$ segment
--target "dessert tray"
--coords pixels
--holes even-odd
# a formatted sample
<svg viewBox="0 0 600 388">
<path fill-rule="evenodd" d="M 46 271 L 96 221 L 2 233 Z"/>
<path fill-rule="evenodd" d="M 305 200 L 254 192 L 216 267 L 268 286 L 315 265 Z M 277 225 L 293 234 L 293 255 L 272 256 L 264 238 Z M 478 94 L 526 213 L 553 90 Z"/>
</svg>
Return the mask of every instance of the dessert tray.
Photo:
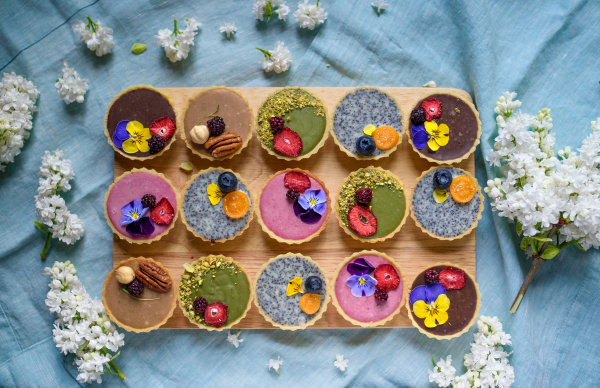
<svg viewBox="0 0 600 388">
<path fill-rule="evenodd" d="M 353 238 L 342 229 L 332 214 L 324 230 L 311 241 L 293 245 L 278 242 L 263 231 L 258 221 L 252 219 L 247 230 L 233 240 L 214 244 L 194 236 L 180 220 L 176 220 L 171 231 L 161 239 L 150 244 L 131 244 L 115 235 L 113 237 L 113 267 L 129 258 L 142 256 L 156 260 L 169 270 L 175 284 L 179 283 L 180 278 L 184 271 L 183 264 L 192 262 L 210 254 L 228 256 L 242 265 L 252 282 L 256 282 L 256 274 L 269 259 L 290 252 L 307 256 L 318 263 L 330 281 L 342 261 L 354 253 L 372 248 L 391 257 L 400 266 L 407 283 L 411 284 L 413 279 L 426 268 L 440 262 L 449 262 L 464 268 L 472 275 L 476 275 L 476 232 L 451 242 L 435 239 L 422 231 L 411 217 L 393 237 L 381 242 L 366 244 Z M 411 195 L 415 183 L 422 173 L 436 165 L 420 156 L 413 148 L 407 137 L 409 116 L 414 105 L 433 91 L 426 88 L 381 87 L 400 104 L 403 115 L 401 140 L 396 150 L 387 157 L 376 160 L 358 160 L 341 151 L 333 138 L 326 140 L 322 148 L 309 158 L 291 161 L 281 159 L 267 153 L 254 135 L 238 156 L 223 160 L 209 160 L 195 155 L 182 138 L 178 139 L 159 157 L 147 160 L 132 160 L 118 152 L 114 152 L 114 178 L 134 168 L 146 168 L 164 174 L 177 190 L 179 195 L 192 175 L 211 167 L 230 169 L 242 176 L 253 193 L 258 193 L 270 176 L 279 171 L 291 168 L 299 168 L 317 175 L 327 186 L 332 198 L 336 198 L 343 182 L 351 172 L 373 165 L 390 171 L 404 183 L 407 196 Z M 305 88 L 323 101 L 330 121 L 338 100 L 354 88 L 339 87 L 310 87 Z M 257 87 L 237 87 L 232 89 L 246 99 L 255 118 L 261 104 L 267 97 L 281 88 Z M 310 329 L 335 328 L 360 328 L 345 320 L 331 304 L 324 314 Z M 161 92 L 169 96 L 179 115 L 193 95 L 207 88 L 160 88 Z M 269 329 L 276 328 L 260 314 L 257 307 L 253 304 L 246 317 L 232 329 Z M 177 307 L 173 314 L 161 328 L 197 329 Z M 379 328 L 413 327 L 404 305 L 399 314 Z M 475 175 L 474 155 L 470 154 L 467 158 L 453 165 Z M 452 93 L 471 103 L 471 97 L 467 92 L 455 89 L 436 88 L 435 93 Z M 193 172 L 187 172 L 179 167 L 186 162 L 193 164 Z"/>
</svg>

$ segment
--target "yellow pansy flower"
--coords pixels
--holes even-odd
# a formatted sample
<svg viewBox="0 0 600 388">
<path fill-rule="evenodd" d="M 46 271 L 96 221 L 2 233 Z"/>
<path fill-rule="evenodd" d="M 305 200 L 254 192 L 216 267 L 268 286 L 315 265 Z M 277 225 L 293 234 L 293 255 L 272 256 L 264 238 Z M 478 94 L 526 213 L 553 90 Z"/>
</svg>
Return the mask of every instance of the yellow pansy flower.
<svg viewBox="0 0 600 388">
<path fill-rule="evenodd" d="M 210 201 L 213 206 L 218 204 L 221 200 L 225 193 L 222 192 L 218 185 L 214 184 L 210 184 L 207 188 L 207 193 Z"/>
<path fill-rule="evenodd" d="M 288 282 L 286 293 L 286 296 L 291 296 L 298 293 L 303 293 L 301 285 L 303 280 L 301 277 L 297 277 Z"/>
<path fill-rule="evenodd" d="M 433 303 L 429 304 L 422 300 L 416 301 L 413 305 L 413 313 L 419 318 L 425 318 L 424 321 L 426 327 L 431 328 L 444 324 L 448 319 L 448 315 L 447 311 L 450 306 L 450 299 L 444 294 L 440 294 Z"/>
<path fill-rule="evenodd" d="M 140 122 L 136 121 L 131 121 L 127 124 L 126 129 L 131 137 L 123 142 L 122 148 L 125 152 L 129 154 L 133 154 L 138 152 L 149 152 L 150 150 L 148 143 L 148 141 L 151 137 L 150 133 L 149 128 L 145 128 Z"/>
<path fill-rule="evenodd" d="M 424 123 L 425 130 L 430 136 L 427 144 L 432 151 L 436 151 L 442 146 L 446 146 L 449 141 L 449 127 L 445 124 L 438 125 L 435 121 L 429 121 Z"/>
</svg>

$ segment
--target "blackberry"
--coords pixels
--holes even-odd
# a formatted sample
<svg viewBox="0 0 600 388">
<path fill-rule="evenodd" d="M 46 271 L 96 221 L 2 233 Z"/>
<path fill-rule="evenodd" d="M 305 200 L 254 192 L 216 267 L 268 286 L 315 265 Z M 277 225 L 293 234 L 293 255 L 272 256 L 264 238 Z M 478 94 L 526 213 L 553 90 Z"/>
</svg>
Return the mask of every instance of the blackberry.
<svg viewBox="0 0 600 388">
<path fill-rule="evenodd" d="M 377 288 L 374 294 L 374 297 L 382 302 L 387 301 L 388 297 L 388 292 L 381 288 Z"/>
<path fill-rule="evenodd" d="M 206 299 L 201 297 L 196 298 L 196 299 L 193 304 L 193 308 L 195 312 L 201 315 L 204 315 L 204 313 L 208 304 Z"/>
<path fill-rule="evenodd" d="M 360 204 L 367 205 L 372 201 L 373 195 L 371 189 L 367 188 L 363 188 L 355 191 L 355 195 L 356 201 Z"/>
<path fill-rule="evenodd" d="M 419 125 L 423 123 L 426 119 L 426 113 L 424 109 L 420 107 L 416 107 L 411 113 L 411 120 L 414 125 Z"/>
<path fill-rule="evenodd" d="M 210 136 L 218 136 L 222 134 L 224 132 L 225 128 L 225 124 L 223 118 L 219 117 L 220 116 L 216 116 L 211 119 L 207 121 L 207 126 L 209 130 L 210 134 Z"/>
<path fill-rule="evenodd" d="M 159 136 L 152 136 L 148 141 L 148 143 L 150 150 L 149 152 L 152 154 L 158 153 L 159 152 L 164 148 L 165 144 L 164 140 Z"/>
<path fill-rule="evenodd" d="M 128 292 L 133 296 L 136 297 L 140 297 L 140 296 L 144 290 L 144 284 L 137 280 L 132 281 L 127 287 Z"/>
<path fill-rule="evenodd" d="M 294 189 L 290 189 L 286 194 L 286 197 L 291 200 L 294 201 L 298 199 L 300 195 L 300 193 L 298 190 Z"/>
<path fill-rule="evenodd" d="M 427 284 L 435 283 L 439 283 L 439 273 L 435 270 L 431 269 L 426 271 L 424 276 Z"/>
<path fill-rule="evenodd" d="M 142 197 L 141 202 L 143 207 L 152 209 L 155 206 L 156 200 L 155 196 L 151 194 L 147 194 Z"/>
<path fill-rule="evenodd" d="M 282 118 L 278 116 L 273 116 L 269 121 L 271 129 L 275 132 L 280 130 L 284 128 L 285 122 L 286 121 Z"/>
</svg>

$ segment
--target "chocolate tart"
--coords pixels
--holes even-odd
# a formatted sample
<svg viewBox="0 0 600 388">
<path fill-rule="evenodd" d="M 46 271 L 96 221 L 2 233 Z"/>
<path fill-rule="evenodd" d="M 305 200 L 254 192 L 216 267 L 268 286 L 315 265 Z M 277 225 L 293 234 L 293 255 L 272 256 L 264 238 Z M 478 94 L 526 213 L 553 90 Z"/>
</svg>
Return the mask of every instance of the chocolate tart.
<svg viewBox="0 0 600 388">
<path fill-rule="evenodd" d="M 330 293 L 332 296 L 332 302 L 342 317 L 354 325 L 364 327 L 374 327 L 383 325 L 390 321 L 400 312 L 407 294 L 407 285 L 403 274 L 400 267 L 392 258 L 385 254 L 374 250 L 363 250 L 348 257 L 340 264 L 332 278 L 330 285 Z M 345 283 L 350 276 L 346 266 L 351 261 L 361 257 L 365 258 L 376 267 L 382 264 L 391 264 L 395 269 L 400 279 L 400 283 L 396 289 L 388 291 L 388 298 L 385 302 L 377 300 L 374 295 L 362 297 L 356 297 L 351 294 L 350 288 Z"/>
<path fill-rule="evenodd" d="M 410 207 L 410 213 L 416 224 L 422 231 L 430 236 L 440 240 L 450 240 L 459 239 L 469 234 L 476 228 L 479 219 L 481 219 L 484 206 L 484 199 L 476 178 L 465 170 L 447 165 L 445 166 L 433 167 L 423 173 L 417 180 L 413 189 Z M 433 176 L 436 170 L 443 168 L 451 170 L 453 178 L 463 175 L 469 177 L 476 186 L 477 191 L 473 198 L 467 203 L 460 203 L 455 201 L 449 193 L 446 202 L 437 203 L 433 197 Z"/>
<path fill-rule="evenodd" d="M 297 87 L 286 87 L 269 95 L 261 105 L 258 110 L 256 129 L 258 138 L 263 148 L 270 154 L 280 159 L 291 161 L 305 159 L 316 153 L 325 143 L 330 131 L 326 107 L 319 98 L 307 90 Z M 276 151 L 273 146 L 273 139 L 274 133 L 271 129 L 269 120 L 275 116 L 282 117 L 285 121 L 284 127 L 288 127 L 297 133 L 302 140 L 303 148 L 297 157 L 288 157 Z"/>
<path fill-rule="evenodd" d="M 258 221 L 264 232 L 274 239 L 280 242 L 290 244 L 300 244 L 311 240 L 319 235 L 324 229 L 329 219 L 331 210 L 331 200 L 329 192 L 322 181 L 313 174 L 305 170 L 295 168 L 280 171 L 270 176 L 263 185 L 257 197 L 257 201 L 256 212 Z M 297 172 L 307 175 L 311 183 L 310 189 L 323 190 L 327 197 L 327 208 L 320 218 L 320 220 L 313 224 L 308 224 L 301 221 L 301 218 L 296 216 L 294 212 L 294 202 L 286 197 L 287 189 L 284 184 L 284 176 L 290 172 Z"/>
<path fill-rule="evenodd" d="M 114 183 L 110 186 L 105 195 L 104 212 L 108 225 L 119 238 L 133 244 L 140 244 L 149 243 L 160 240 L 164 236 L 172 229 L 177 219 L 177 208 L 180 201 L 178 197 L 177 192 L 171 181 L 162 174 L 151 169 L 141 168 L 135 168 L 124 173 L 115 179 Z M 121 208 L 128 203 L 136 199 L 140 199 L 146 194 L 153 194 L 156 198 L 156 204 L 165 196 L 174 209 L 173 218 L 170 223 L 166 225 L 154 224 L 155 230 L 149 235 L 132 235 L 126 230 L 126 226 L 120 224 L 119 219 L 122 217 Z M 147 214 L 149 217 L 152 209 L 148 209 Z"/>
<path fill-rule="evenodd" d="M 187 147 L 195 154 L 203 158 L 210 160 L 223 160 L 231 158 L 240 153 L 247 145 L 252 136 L 254 120 L 253 114 L 246 99 L 239 93 L 223 86 L 212 86 L 197 93 L 189 99 L 186 106 L 183 110 L 178 127 L 182 129 L 181 134 L 186 143 Z M 225 123 L 225 132 L 231 132 L 240 136 L 242 141 L 239 149 L 231 154 L 218 158 L 213 157 L 210 151 L 205 148 L 203 144 L 193 143 L 190 133 L 194 126 L 202 124 L 203 126 L 210 119 L 209 115 L 213 114 L 216 110 L 216 116 L 221 117 Z"/>
<path fill-rule="evenodd" d="M 333 116 L 332 135 L 335 142 L 343 152 L 349 156 L 359 160 L 376 160 L 389 156 L 402 143 L 403 115 L 400 104 L 390 94 L 376 87 L 358 87 L 348 92 L 340 99 L 335 108 Z M 399 140 L 390 150 L 383 150 L 376 148 L 370 156 L 363 156 L 357 153 L 356 146 L 357 140 L 364 135 L 363 129 L 370 124 L 376 127 L 385 126 L 390 126 L 399 133 Z"/>
<path fill-rule="evenodd" d="M 105 129 L 104 133 L 107 138 L 108 143 L 113 147 L 115 151 L 127 158 L 133 160 L 149 160 L 161 155 L 169 149 L 171 145 L 176 139 L 176 135 L 178 131 L 178 116 L 173 103 L 169 96 L 163 93 L 154 87 L 146 85 L 135 85 L 123 90 L 117 95 L 114 98 L 109 105 L 106 113 L 104 123 Z M 164 148 L 157 153 L 143 152 L 139 151 L 134 154 L 128 154 L 114 144 L 112 139 L 118 123 L 124 120 L 134 121 L 139 121 L 145 128 L 149 128 L 153 121 L 163 117 L 168 117 L 172 119 L 176 125 L 175 131 L 171 137 L 165 141 Z"/>
<path fill-rule="evenodd" d="M 418 149 L 413 142 L 413 131 L 414 124 L 410 118 L 408 120 L 408 140 L 414 150 L 421 157 L 431 162 L 441 164 L 452 164 L 457 163 L 469 157 L 475 150 L 480 141 L 481 133 L 481 123 L 478 112 L 472 103 L 465 100 L 457 94 L 449 91 L 447 92 L 433 92 L 416 103 L 413 110 L 419 107 L 422 102 L 428 98 L 437 98 L 442 104 L 441 116 L 432 120 L 439 124 L 446 124 L 449 129 L 449 141 L 446 146 L 442 146 L 436 151 L 432 151 L 427 145 L 422 149 Z"/>
<path fill-rule="evenodd" d="M 459 290 L 446 290 L 446 294 L 450 301 L 450 306 L 447 312 L 449 316 L 448 322 L 433 328 L 427 328 L 424 323 L 424 319 L 416 317 L 412 309 L 409 296 L 406 299 L 406 307 L 408 311 L 408 315 L 413 325 L 422 333 L 431 338 L 442 340 L 456 338 L 467 332 L 471 326 L 475 323 L 478 316 L 481 305 L 481 293 L 474 277 L 469 274 L 464 268 L 448 263 L 439 263 L 423 270 L 412 282 L 408 290 L 407 295 L 415 288 L 422 285 L 427 285 L 424 274 L 428 269 L 433 269 L 439 272 L 447 267 L 452 267 L 463 270 L 465 274 L 465 286 Z"/>
<path fill-rule="evenodd" d="M 228 169 L 217 167 L 212 167 L 200 171 L 189 179 L 182 191 L 179 211 L 182 220 L 188 230 L 195 236 L 211 243 L 229 241 L 242 234 L 248 227 L 253 216 L 254 202 L 249 186 L 240 175 Z M 218 184 L 218 176 L 224 172 L 231 172 L 238 178 L 238 185 L 236 191 L 240 191 L 247 195 L 249 202 L 249 209 L 243 217 L 235 219 L 229 218 L 223 209 L 223 199 L 217 205 L 212 205 L 208 197 L 207 188 L 210 184 Z"/>
<path fill-rule="evenodd" d="M 367 243 L 374 243 L 383 241 L 393 236 L 400 231 L 407 219 L 410 200 L 402 182 L 392 173 L 379 167 L 370 166 L 351 173 L 344 181 L 335 202 L 335 210 L 338 221 L 343 230 L 354 239 Z M 348 220 L 348 214 L 351 207 L 355 205 L 366 207 L 357 203 L 354 191 L 361 188 L 370 188 L 373 193 L 373 199 L 368 206 L 377 219 L 377 229 L 375 233 L 369 236 L 361 236 L 350 228 Z"/>
<path fill-rule="evenodd" d="M 273 257 L 261 267 L 257 274 L 254 287 L 255 303 L 259 311 L 271 324 L 284 330 L 293 330 L 303 329 L 314 324 L 320 318 L 326 310 L 329 299 L 329 290 L 325 273 L 319 265 L 309 257 L 300 254 L 288 253 Z M 303 277 L 302 289 L 305 290 L 304 281 L 308 276 L 316 276 L 323 282 L 319 293 L 321 297 L 320 306 L 316 313 L 308 315 L 300 308 L 300 300 L 304 293 L 297 293 L 290 296 L 286 295 L 288 283 L 292 278 Z"/>
<path fill-rule="evenodd" d="M 178 286 L 178 294 L 179 306 L 190 322 L 202 329 L 220 331 L 228 329 L 242 320 L 250 309 L 253 295 L 249 278 L 244 269 L 236 262 L 232 258 L 221 255 L 210 255 L 199 259 L 189 264 L 184 264 L 184 272 Z M 227 319 L 223 325 L 218 327 L 209 324 L 204 321 L 204 314 L 198 314 L 193 308 L 193 304 L 197 297 L 205 298 L 209 306 L 217 301 L 223 303 L 227 306 L 228 314 Z"/>
<path fill-rule="evenodd" d="M 176 306 L 177 297 L 173 280 L 167 269 L 159 263 L 150 258 L 139 257 L 127 259 L 121 262 L 109 273 L 103 285 L 102 300 L 106 312 L 112 321 L 125 330 L 138 333 L 151 331 L 159 328 L 171 317 Z M 161 268 L 168 276 L 171 282 L 171 287 L 166 293 L 153 290 L 146 286 L 139 298 L 146 299 L 161 298 L 157 300 L 139 300 L 121 290 L 125 285 L 118 282 L 115 274 L 117 269 L 124 266 L 128 266 L 138 271 L 140 261 L 148 261 Z"/>
</svg>

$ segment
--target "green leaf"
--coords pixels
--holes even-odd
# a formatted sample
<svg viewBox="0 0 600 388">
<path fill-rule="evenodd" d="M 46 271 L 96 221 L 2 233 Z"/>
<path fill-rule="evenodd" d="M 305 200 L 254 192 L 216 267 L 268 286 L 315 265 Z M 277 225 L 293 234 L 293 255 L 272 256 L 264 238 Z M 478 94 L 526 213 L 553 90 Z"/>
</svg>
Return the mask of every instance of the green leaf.
<svg viewBox="0 0 600 388">
<path fill-rule="evenodd" d="M 531 237 L 531 238 L 541 242 L 552 242 L 552 239 L 546 237 L 542 237 L 535 236 Z"/>
<path fill-rule="evenodd" d="M 522 233 L 522 229 L 523 227 L 522 223 L 518 222 L 517 221 L 516 230 L 516 231 L 519 237 Z"/>
<path fill-rule="evenodd" d="M 578 240 L 572 240 L 568 242 L 566 242 L 566 241 L 558 245 L 558 246 L 561 250 L 571 245 L 579 243 L 578 242 Z"/>
<path fill-rule="evenodd" d="M 434 360 L 433 356 L 431 356 L 431 358 L 434 368 L 437 367 L 437 366 Z"/>
<path fill-rule="evenodd" d="M 131 52 L 132 51 L 135 55 L 140 54 L 146 50 L 147 46 L 146 44 L 136 43 L 132 46 Z"/>
<path fill-rule="evenodd" d="M 539 242 L 532 238 L 530 238 L 530 242 L 532 247 L 533 252 L 536 256 L 538 254 L 539 246 Z"/>
<path fill-rule="evenodd" d="M 529 246 L 530 241 L 529 237 L 525 237 L 521 240 L 520 247 L 521 249 L 525 251 L 526 251 L 528 246 Z"/>
<path fill-rule="evenodd" d="M 579 250 L 583 252 L 588 252 L 578 243 L 575 244 L 575 245 Z"/>
<path fill-rule="evenodd" d="M 548 260 L 553 258 L 559 253 L 561 249 L 555 245 L 553 244 L 549 244 L 545 250 L 541 255 L 542 259 Z"/>
<path fill-rule="evenodd" d="M 40 221 L 34 220 L 34 223 L 37 228 L 44 233 L 48 233 L 45 228 L 44 225 L 39 222 Z"/>
<path fill-rule="evenodd" d="M 193 165 L 189 162 L 185 162 L 187 163 L 181 163 L 180 168 L 185 171 L 188 172 L 192 172 L 193 170 Z"/>
</svg>

